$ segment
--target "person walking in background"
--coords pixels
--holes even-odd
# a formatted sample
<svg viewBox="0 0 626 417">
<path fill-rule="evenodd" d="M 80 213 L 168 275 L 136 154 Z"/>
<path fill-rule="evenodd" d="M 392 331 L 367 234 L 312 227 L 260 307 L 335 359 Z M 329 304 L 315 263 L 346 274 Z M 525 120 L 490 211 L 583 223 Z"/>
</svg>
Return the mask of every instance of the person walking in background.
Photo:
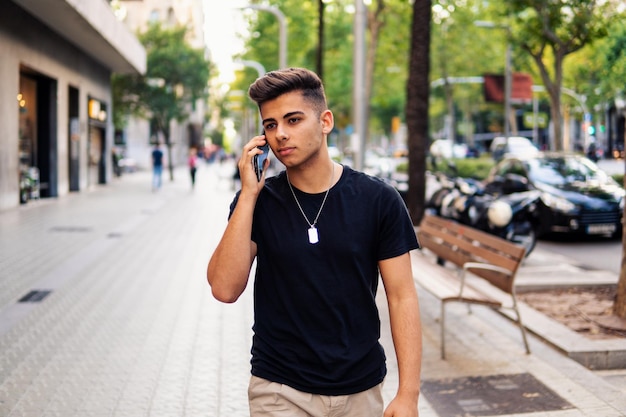
<svg viewBox="0 0 626 417">
<path fill-rule="evenodd" d="M 246 288 L 252 265 L 256 259 L 251 374 L 248 396 L 251 417 L 332 416 L 382 417 L 407 417 L 418 417 L 421 359 L 421 326 L 418 301 L 411 268 L 410 251 L 419 247 L 408 211 L 397 191 L 383 181 L 334 162 L 329 155 L 327 138 L 334 126 L 334 115 L 328 108 L 322 82 L 316 74 L 306 69 L 292 68 L 266 73 L 250 86 L 249 95 L 259 107 L 265 135 L 253 137 L 244 147 L 238 163 L 242 187 L 235 195 L 226 229 L 208 264 L 207 279 L 215 299 L 229 303 L 235 302 Z M 382 395 L 382 384 L 387 372 L 385 354 L 380 343 L 380 318 L 375 299 L 380 277 L 384 286 L 399 374 L 397 393 L 385 410 Z M 285 169 L 275 176 L 258 180 L 253 168 L 253 159 L 266 142 Z"/>
<path fill-rule="evenodd" d="M 156 191 L 160 189 L 162 185 L 163 156 L 163 152 L 160 148 L 160 143 L 157 141 L 152 152 L 153 177 L 152 184 L 152 190 Z"/>
<path fill-rule="evenodd" d="M 197 166 L 197 151 L 195 148 L 191 148 L 189 152 L 188 165 L 190 173 L 192 189 L 196 188 L 195 187 L 195 185 Z"/>
<path fill-rule="evenodd" d="M 114 174 L 117 178 L 121 176 L 121 168 L 120 164 L 121 156 L 119 151 L 114 147 L 113 147 L 111 152 L 112 158 L 112 166 Z"/>
</svg>

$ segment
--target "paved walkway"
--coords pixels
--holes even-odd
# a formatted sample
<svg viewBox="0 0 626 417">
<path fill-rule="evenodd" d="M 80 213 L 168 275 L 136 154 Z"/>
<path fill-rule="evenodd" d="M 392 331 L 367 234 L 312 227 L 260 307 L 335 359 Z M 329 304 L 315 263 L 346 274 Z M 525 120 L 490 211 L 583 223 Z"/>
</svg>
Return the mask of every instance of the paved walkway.
<svg viewBox="0 0 626 417">
<path fill-rule="evenodd" d="M 127 175 L 93 191 L 32 202 L 20 208 L 0 213 L 0 416 L 103 416 L 183 416 L 248 417 L 246 391 L 248 380 L 252 317 L 251 290 L 247 290 L 237 303 L 228 305 L 214 301 L 205 279 L 206 264 L 225 227 L 229 204 L 233 195 L 227 169 L 223 172 L 216 166 L 202 166 L 198 173 L 196 188 L 192 192 L 186 170 L 177 171 L 174 183 L 165 178 L 163 190 L 151 193 L 149 173 L 141 172 Z M 462 408 L 465 415 L 519 415 L 537 417 L 626 416 L 626 395 L 604 380 L 531 336 L 532 355 L 524 355 L 518 328 L 492 310 L 476 308 L 470 316 L 462 306 L 448 309 L 447 361 L 439 360 L 438 302 L 424 293 L 420 294 L 424 331 L 424 361 L 422 377 L 428 393 L 421 400 L 421 417 L 456 415 L 442 408 L 446 403 Z M 460 387 L 468 382 L 491 384 L 490 392 L 511 393 L 520 376 L 527 379 L 521 403 L 496 409 L 490 399 L 478 392 L 466 399 Z M 389 374 L 385 387 L 385 399 L 390 400 L 398 381 L 387 320 L 383 319 L 383 342 L 389 357 Z M 455 382 L 458 395 L 442 401 L 445 383 Z M 551 404 L 530 404 L 547 392 L 553 393 Z M 386 318 L 386 309 L 381 296 L 381 313 Z"/>
</svg>

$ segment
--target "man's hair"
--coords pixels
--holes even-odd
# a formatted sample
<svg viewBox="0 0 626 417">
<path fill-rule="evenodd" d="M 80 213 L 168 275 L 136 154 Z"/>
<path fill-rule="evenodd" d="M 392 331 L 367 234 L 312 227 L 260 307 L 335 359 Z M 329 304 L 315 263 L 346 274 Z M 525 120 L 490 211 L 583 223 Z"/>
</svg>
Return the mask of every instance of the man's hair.
<svg viewBox="0 0 626 417">
<path fill-rule="evenodd" d="M 276 98 L 284 94 L 296 91 L 301 92 L 304 99 L 311 103 L 318 113 L 320 114 L 327 109 L 327 104 L 323 84 L 318 75 L 308 69 L 300 68 L 289 68 L 269 72 L 256 80 L 250 87 L 248 91 L 249 97 L 260 107 L 263 103 Z"/>
</svg>

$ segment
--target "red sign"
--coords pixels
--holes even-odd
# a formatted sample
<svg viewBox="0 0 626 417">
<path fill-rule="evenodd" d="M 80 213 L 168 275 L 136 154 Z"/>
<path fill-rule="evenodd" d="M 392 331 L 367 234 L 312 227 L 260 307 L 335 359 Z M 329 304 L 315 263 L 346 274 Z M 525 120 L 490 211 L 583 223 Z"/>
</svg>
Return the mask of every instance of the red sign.
<svg viewBox="0 0 626 417">
<path fill-rule="evenodd" d="M 532 88 L 533 82 L 530 75 L 521 73 L 512 73 L 511 103 L 527 103 L 532 101 Z M 503 75 L 489 74 L 483 75 L 484 83 L 484 94 L 486 102 L 504 103 L 505 78 Z"/>
</svg>

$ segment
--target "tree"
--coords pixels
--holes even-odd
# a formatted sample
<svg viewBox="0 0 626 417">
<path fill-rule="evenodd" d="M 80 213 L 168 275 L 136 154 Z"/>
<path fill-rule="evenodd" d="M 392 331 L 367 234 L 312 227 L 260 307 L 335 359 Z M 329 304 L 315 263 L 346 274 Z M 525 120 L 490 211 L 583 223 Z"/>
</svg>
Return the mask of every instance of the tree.
<svg viewBox="0 0 626 417">
<path fill-rule="evenodd" d="M 510 35 L 512 43 L 528 53 L 536 64 L 551 104 L 551 116 L 553 127 L 554 146 L 556 150 L 563 150 L 561 102 L 561 90 L 563 79 L 563 67 L 565 58 L 593 41 L 606 35 L 605 27 L 611 4 L 607 3 L 601 6 L 597 0 L 576 0 L 565 2 L 559 2 L 528 0 L 511 0 L 505 2 L 504 17 L 510 19 Z"/>
<path fill-rule="evenodd" d="M 607 28 L 607 36 L 592 45 L 588 45 L 584 50 L 574 56 L 574 65 L 570 64 L 566 76 L 569 76 L 569 81 L 579 89 L 588 99 L 587 105 L 590 109 L 597 108 L 606 112 L 610 103 L 614 102 L 617 97 L 623 97 L 626 92 L 623 81 L 626 77 L 626 24 L 623 17 L 612 16 L 611 23 Z M 626 228 L 623 228 L 622 241 L 622 257 L 620 274 L 617 286 L 616 297 L 613 306 L 613 314 L 626 320 Z M 624 138 L 618 138 L 618 142 L 624 143 Z M 626 212 L 622 215 L 626 218 Z"/>
<path fill-rule="evenodd" d="M 187 28 L 180 26 L 165 29 L 158 24 L 153 24 L 143 33 L 138 35 L 147 52 L 147 70 L 145 75 L 117 75 L 113 77 L 114 108 L 118 110 L 114 115 L 116 127 L 124 126 L 124 115 L 131 114 L 149 119 L 157 132 L 162 134 L 168 151 L 170 180 L 173 180 L 173 164 L 171 151 L 170 124 L 173 120 L 181 122 L 187 119 L 197 100 L 207 98 L 207 86 L 212 64 L 205 58 L 203 49 L 194 49 L 186 42 Z"/>
<path fill-rule="evenodd" d="M 428 109 L 430 86 L 429 74 L 430 58 L 431 0 L 414 0 L 413 7 L 413 18 L 411 28 L 411 34 L 410 57 L 407 87 L 407 94 L 406 117 L 408 132 L 409 162 L 409 178 L 408 209 L 414 224 L 419 224 L 423 216 L 425 205 L 425 193 L 426 181 L 425 177 L 426 165 L 426 152 L 428 141 Z"/>
<path fill-rule="evenodd" d="M 612 25 L 611 36 L 602 46 L 600 50 L 600 70 L 601 88 L 609 93 L 611 97 L 622 96 L 626 93 L 623 81 L 626 76 L 626 24 L 621 20 Z M 620 274 L 617 287 L 616 298 L 613 307 L 614 314 L 626 320 L 626 222 L 623 227 L 622 242 L 622 257 Z M 626 176 L 623 184 L 626 188 Z M 626 210 L 622 216 L 626 219 Z"/>
</svg>

